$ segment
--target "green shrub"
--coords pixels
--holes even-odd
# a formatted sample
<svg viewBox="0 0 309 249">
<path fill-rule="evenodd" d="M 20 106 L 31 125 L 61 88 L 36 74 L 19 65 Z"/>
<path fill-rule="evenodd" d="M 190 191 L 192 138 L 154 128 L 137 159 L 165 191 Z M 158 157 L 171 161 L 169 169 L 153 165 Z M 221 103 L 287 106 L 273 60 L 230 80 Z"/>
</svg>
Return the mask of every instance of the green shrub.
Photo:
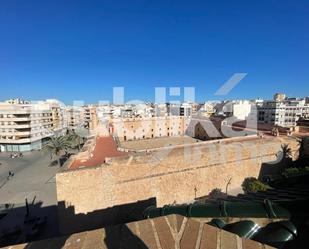
<svg viewBox="0 0 309 249">
<path fill-rule="evenodd" d="M 285 169 L 283 173 L 281 174 L 286 177 L 287 177 L 296 175 L 304 173 L 309 173 L 309 167 L 307 166 L 308 167 L 300 168 L 295 168 L 297 167 L 289 168 Z"/>
<path fill-rule="evenodd" d="M 255 192 L 260 191 L 267 191 L 265 190 L 270 189 L 270 185 L 269 187 L 268 185 L 263 183 L 257 179 L 253 177 L 248 177 L 247 179 L 246 177 L 242 184 L 242 188 L 245 193 Z"/>
<path fill-rule="evenodd" d="M 222 190 L 218 188 L 216 188 L 212 190 L 208 195 L 209 198 L 214 198 L 214 199 L 218 198 L 222 198 L 226 197 L 226 194 L 222 192 Z"/>
</svg>

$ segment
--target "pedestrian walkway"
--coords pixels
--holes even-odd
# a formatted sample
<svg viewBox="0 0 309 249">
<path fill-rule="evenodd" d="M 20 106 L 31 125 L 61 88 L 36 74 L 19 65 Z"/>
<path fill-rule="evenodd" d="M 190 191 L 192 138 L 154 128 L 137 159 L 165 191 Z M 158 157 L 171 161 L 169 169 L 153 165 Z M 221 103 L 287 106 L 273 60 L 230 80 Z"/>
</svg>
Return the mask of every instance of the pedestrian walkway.
<svg viewBox="0 0 309 249">
<path fill-rule="evenodd" d="M 94 166 L 100 165 L 104 163 L 106 158 L 109 157 L 114 157 L 123 156 L 127 154 L 125 152 L 117 151 L 117 145 L 111 136 L 107 136 L 105 137 L 97 137 L 95 147 L 92 153 L 92 155 L 88 160 L 84 161 L 77 159 L 69 166 L 69 169 L 77 169 L 81 167 L 85 167 Z"/>
</svg>

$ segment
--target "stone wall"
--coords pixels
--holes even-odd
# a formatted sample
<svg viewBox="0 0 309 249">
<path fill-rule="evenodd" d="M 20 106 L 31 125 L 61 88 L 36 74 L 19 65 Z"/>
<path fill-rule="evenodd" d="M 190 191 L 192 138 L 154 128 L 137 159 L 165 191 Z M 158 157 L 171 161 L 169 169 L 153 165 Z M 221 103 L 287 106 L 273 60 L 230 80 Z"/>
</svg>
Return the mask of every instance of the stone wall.
<svg viewBox="0 0 309 249">
<path fill-rule="evenodd" d="M 222 125 L 222 118 L 191 118 L 180 116 L 170 116 L 166 117 L 135 118 L 118 118 L 110 120 L 110 133 L 121 141 L 128 141 L 161 137 L 177 136 L 181 136 L 185 135 L 203 140 L 207 140 L 231 137 L 235 137 L 251 135 L 258 133 L 254 130 L 246 129 L 246 127 L 232 127 L 226 124 Z M 227 120 L 223 121 L 227 123 Z"/>
<path fill-rule="evenodd" d="M 281 144 L 288 144 L 294 153 L 297 154 L 298 142 L 291 138 L 261 138 L 247 139 L 243 141 L 233 142 L 221 142 L 198 145 L 186 146 L 182 148 L 172 149 L 167 148 L 156 151 L 148 155 L 138 156 L 138 155 L 108 160 L 110 164 L 94 167 L 62 172 L 56 175 L 59 219 L 60 229 L 63 234 L 89 229 L 93 229 L 108 224 L 115 223 L 111 217 L 121 217 L 127 220 L 116 220 L 120 222 L 137 219 L 137 216 L 131 217 L 135 209 L 140 211 L 151 203 L 161 206 L 166 204 L 192 202 L 194 198 L 206 195 L 214 188 L 219 188 L 224 191 L 230 178 L 229 192 L 238 192 L 245 177 L 251 176 L 260 177 L 264 174 L 275 173 L 280 170 L 280 162 L 275 160 L 280 159 Z M 155 200 L 151 202 L 142 202 L 146 200 Z M 120 214 L 120 210 L 128 212 Z"/>
<path fill-rule="evenodd" d="M 110 133 L 114 136 L 118 137 L 120 141 L 126 141 L 142 139 L 149 139 L 158 137 L 175 136 L 179 136 L 184 135 L 186 128 L 186 123 L 190 121 L 182 116 L 170 116 L 168 117 L 160 117 L 138 118 L 115 118 L 110 121 L 111 128 Z"/>
</svg>

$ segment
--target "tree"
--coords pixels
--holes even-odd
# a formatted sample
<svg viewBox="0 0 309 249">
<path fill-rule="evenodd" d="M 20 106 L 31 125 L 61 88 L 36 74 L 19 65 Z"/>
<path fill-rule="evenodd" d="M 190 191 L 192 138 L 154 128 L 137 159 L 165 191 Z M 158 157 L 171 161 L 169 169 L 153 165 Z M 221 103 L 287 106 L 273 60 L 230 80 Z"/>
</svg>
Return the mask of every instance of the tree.
<svg viewBox="0 0 309 249">
<path fill-rule="evenodd" d="M 224 198 L 228 195 L 225 193 L 223 193 L 221 189 L 217 188 L 213 189 L 208 195 L 208 197 L 211 199 Z"/>
<path fill-rule="evenodd" d="M 247 179 L 246 177 L 242 184 L 242 188 L 245 194 L 246 193 L 261 191 L 267 191 L 265 190 L 270 189 L 270 186 L 266 184 L 263 183 L 257 179 L 253 177 L 248 177 Z"/>
<path fill-rule="evenodd" d="M 288 144 L 284 144 L 282 145 L 281 146 L 283 155 L 285 159 L 292 159 L 292 151 Z"/>
<path fill-rule="evenodd" d="M 76 133 L 77 132 L 72 131 L 72 133 L 68 135 L 67 136 L 68 142 L 70 143 L 71 147 L 76 147 L 77 145 L 79 152 L 81 148 L 81 144 L 83 143 L 83 138 Z"/>
<path fill-rule="evenodd" d="M 286 168 L 287 167 L 293 167 L 293 154 L 291 149 L 288 144 L 285 144 L 281 145 L 282 150 L 283 162 Z"/>
<path fill-rule="evenodd" d="M 61 136 L 57 137 L 51 137 L 47 144 L 43 146 L 43 151 L 49 152 L 51 154 L 51 158 L 53 158 L 53 156 L 55 156 L 57 157 L 58 165 L 61 166 L 60 157 L 61 159 L 61 153 L 63 152 L 67 153 L 67 150 L 70 146 L 70 144 L 67 138 L 67 136 Z"/>
<path fill-rule="evenodd" d="M 79 151 L 81 148 L 81 146 L 89 136 L 89 130 L 84 128 L 85 127 L 78 127 L 74 130 L 69 130 L 67 134 L 68 140 L 71 143 L 72 147 L 78 147 Z"/>
</svg>

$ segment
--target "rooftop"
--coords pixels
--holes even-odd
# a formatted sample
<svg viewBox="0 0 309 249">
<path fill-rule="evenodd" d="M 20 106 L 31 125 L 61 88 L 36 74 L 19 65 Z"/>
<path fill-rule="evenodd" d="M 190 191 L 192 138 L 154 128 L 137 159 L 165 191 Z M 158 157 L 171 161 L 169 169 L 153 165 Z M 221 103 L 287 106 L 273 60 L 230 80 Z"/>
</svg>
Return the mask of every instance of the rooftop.
<svg viewBox="0 0 309 249">
<path fill-rule="evenodd" d="M 6 249 L 20 249 L 24 248 L 39 249 L 43 248 L 48 249 L 60 248 L 75 249 L 82 249 L 95 248 L 99 249 L 114 248 L 151 248 L 156 249 L 185 248 L 212 249 L 216 248 L 221 249 L 271 249 L 272 247 L 247 239 L 241 238 L 235 234 L 215 227 L 205 223 L 204 221 L 177 215 L 170 215 L 151 219 L 143 220 L 126 224 L 113 226 L 95 230 L 73 234 L 68 236 L 61 237 L 40 241 L 35 241 L 28 244 L 23 244 L 14 246 L 6 247 Z"/>
</svg>

